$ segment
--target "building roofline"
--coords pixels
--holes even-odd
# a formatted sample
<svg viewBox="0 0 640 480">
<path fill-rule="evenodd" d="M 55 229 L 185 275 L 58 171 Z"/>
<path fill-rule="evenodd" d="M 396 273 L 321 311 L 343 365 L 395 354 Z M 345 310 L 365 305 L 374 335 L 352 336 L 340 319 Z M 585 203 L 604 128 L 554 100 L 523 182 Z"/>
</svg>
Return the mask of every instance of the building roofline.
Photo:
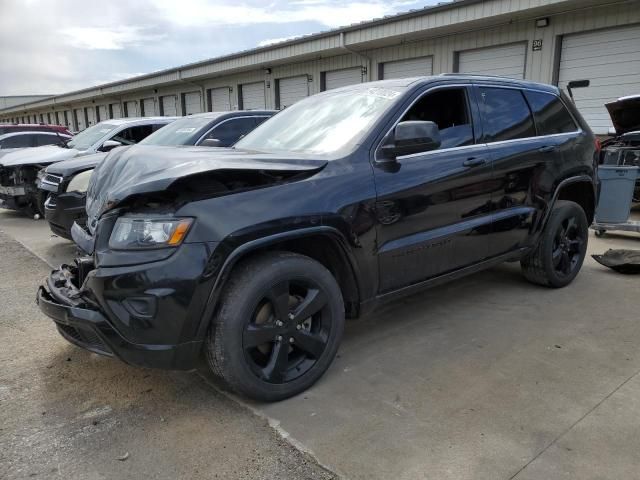
<svg viewBox="0 0 640 480">
<path fill-rule="evenodd" d="M 126 84 L 130 82 L 143 80 L 155 77 L 179 72 L 184 70 L 235 59 L 246 55 L 260 53 L 309 41 L 324 38 L 338 34 L 350 32 L 363 28 L 371 27 L 390 22 L 442 11 L 481 2 L 485 0 L 451 0 L 433 5 L 429 5 L 419 9 L 413 9 L 408 11 L 356 23 L 314 33 L 301 35 L 297 37 L 260 47 L 253 48 L 190 63 L 116 81 L 92 86 L 40 99 L 35 101 L 17 105 L 0 110 L 0 112 L 25 108 L 41 101 L 85 93 L 94 90 L 98 90 Z M 30 95 L 14 95 L 18 96 L 32 96 Z"/>
</svg>

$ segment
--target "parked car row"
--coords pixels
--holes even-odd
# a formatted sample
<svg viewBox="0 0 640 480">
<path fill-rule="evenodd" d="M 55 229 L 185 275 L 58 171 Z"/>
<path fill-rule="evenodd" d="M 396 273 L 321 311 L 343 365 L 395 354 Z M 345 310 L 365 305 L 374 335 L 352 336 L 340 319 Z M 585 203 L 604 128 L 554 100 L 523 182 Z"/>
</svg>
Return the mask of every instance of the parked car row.
<svg viewBox="0 0 640 480">
<path fill-rule="evenodd" d="M 126 121 L 127 129 L 123 132 L 138 131 L 143 138 L 136 142 L 139 145 L 176 146 L 186 146 L 190 145 L 201 146 L 228 147 L 276 112 L 264 111 L 228 112 L 220 113 L 212 112 L 183 117 L 157 129 L 150 136 L 142 135 L 164 124 L 149 123 L 141 124 L 144 120 Z M 44 205 L 45 217 L 54 233 L 64 238 L 71 239 L 71 226 L 76 222 L 83 227 L 86 223 L 86 213 L 85 208 L 86 192 L 93 170 L 107 155 L 102 152 L 75 159 L 54 163 L 45 170 L 39 185 L 46 199 Z M 121 134 L 114 136 L 112 141 L 126 135 Z"/>
<path fill-rule="evenodd" d="M 282 399 L 306 390 L 328 370 L 340 343 L 346 318 L 362 315 L 378 304 L 507 261 L 519 261 L 526 279 L 555 289 L 569 284 L 578 274 L 586 252 L 589 226 L 594 216 L 599 143 L 569 98 L 555 87 L 517 80 L 461 75 L 444 76 L 389 80 L 334 89 L 302 100 L 259 125 L 230 148 L 206 148 L 197 145 L 223 145 L 217 134 L 204 135 L 205 116 L 180 119 L 134 146 L 114 149 L 85 176 L 73 168 L 49 167 L 60 179 L 54 199 L 57 209 L 64 194 L 86 198 L 86 217 L 72 223 L 69 233 L 83 253 L 73 263 L 54 270 L 38 292 L 38 304 L 66 340 L 94 352 L 114 356 L 130 364 L 171 369 L 193 369 L 204 355 L 213 371 L 238 392 L 266 402 Z M 60 222 L 65 234 L 70 222 Z"/>
</svg>

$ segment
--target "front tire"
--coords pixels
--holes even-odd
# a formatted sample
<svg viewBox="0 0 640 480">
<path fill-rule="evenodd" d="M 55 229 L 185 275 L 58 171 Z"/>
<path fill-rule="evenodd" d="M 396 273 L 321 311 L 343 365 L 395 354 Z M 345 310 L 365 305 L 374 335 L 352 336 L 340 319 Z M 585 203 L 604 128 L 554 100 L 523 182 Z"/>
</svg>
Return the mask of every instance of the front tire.
<svg viewBox="0 0 640 480">
<path fill-rule="evenodd" d="M 525 278 L 534 283 L 554 288 L 561 288 L 572 282 L 579 272 L 586 254 L 588 238 L 588 222 L 584 211 L 580 205 L 572 201 L 558 200 L 555 205 L 543 233 L 535 250 L 520 262 Z"/>
<path fill-rule="evenodd" d="M 251 398 L 262 401 L 275 401 L 284 399 L 306 390 L 324 374 L 336 354 L 344 329 L 344 307 L 341 292 L 335 279 L 325 267 L 309 257 L 287 252 L 270 252 L 240 263 L 233 271 L 220 300 L 220 305 L 208 337 L 206 353 L 210 368 L 233 389 Z"/>
</svg>

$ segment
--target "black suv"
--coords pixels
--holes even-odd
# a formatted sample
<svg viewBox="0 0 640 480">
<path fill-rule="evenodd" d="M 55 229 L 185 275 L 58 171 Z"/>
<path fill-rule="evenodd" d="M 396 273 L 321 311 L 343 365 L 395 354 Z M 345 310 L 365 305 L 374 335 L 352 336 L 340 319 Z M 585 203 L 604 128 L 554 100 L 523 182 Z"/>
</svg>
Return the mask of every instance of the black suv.
<svg viewBox="0 0 640 480">
<path fill-rule="evenodd" d="M 339 346 L 346 317 L 358 317 L 379 303 L 507 261 L 520 261 L 525 276 L 534 283 L 561 288 L 572 281 L 582 266 L 595 204 L 597 156 L 597 140 L 572 104 L 556 87 L 507 79 L 459 75 L 381 81 L 328 91 L 302 100 L 271 118 L 228 150 L 178 149 L 138 146 L 110 155 L 97 169 L 87 192 L 88 231 L 74 224 L 73 238 L 88 255 L 53 272 L 37 294 L 40 307 L 67 340 L 92 351 L 114 356 L 134 365 L 190 370 L 204 353 L 212 370 L 236 390 L 256 399 L 271 401 L 286 398 L 311 386 L 327 370 Z"/>
<path fill-rule="evenodd" d="M 71 228 L 74 222 L 84 226 L 86 222 L 85 204 L 87 187 L 94 168 L 106 157 L 107 153 L 101 152 L 95 154 L 58 162 L 46 168 L 38 185 L 45 199 L 44 206 L 45 217 L 54 233 L 71 241 Z M 225 147 L 233 145 L 238 139 L 252 130 L 258 125 L 277 112 L 269 110 L 251 111 L 212 112 L 193 115 L 176 120 L 151 133 L 151 128 L 137 144 L 141 145 L 176 146 L 189 146 L 198 145 L 214 147 Z M 130 130 L 142 130 L 138 125 Z"/>
</svg>

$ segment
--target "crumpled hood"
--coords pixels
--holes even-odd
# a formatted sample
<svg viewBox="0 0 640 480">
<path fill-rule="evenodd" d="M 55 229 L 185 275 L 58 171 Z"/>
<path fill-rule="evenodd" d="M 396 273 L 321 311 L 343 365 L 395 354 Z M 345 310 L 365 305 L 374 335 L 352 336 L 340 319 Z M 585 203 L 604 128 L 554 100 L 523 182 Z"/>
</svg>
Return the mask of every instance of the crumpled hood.
<svg viewBox="0 0 640 480">
<path fill-rule="evenodd" d="M 88 225 L 91 230 L 100 216 L 106 211 L 115 207 L 131 196 L 163 191 L 170 187 L 177 180 L 203 173 L 218 171 L 238 171 L 301 172 L 319 170 L 325 166 L 328 161 L 304 156 L 280 155 L 245 151 L 229 148 L 191 147 L 168 147 L 145 145 L 137 145 L 130 148 L 111 152 L 95 169 L 88 186 L 86 207 L 89 219 Z"/>
<path fill-rule="evenodd" d="M 87 170 L 95 167 L 107 156 L 107 152 L 99 152 L 94 154 L 86 155 L 54 163 L 46 169 L 46 173 L 50 174 L 59 175 L 66 177 L 81 171 Z"/>
<path fill-rule="evenodd" d="M 24 165 L 39 164 L 48 164 L 76 157 L 81 154 L 80 150 L 63 148 L 53 145 L 49 146 L 45 146 L 21 149 L 8 153 L 0 158 L 0 166 L 8 167 L 12 167 Z"/>
<path fill-rule="evenodd" d="M 640 130 L 640 95 L 633 95 L 635 96 L 622 97 L 615 101 L 605 105 L 611 117 L 617 135 L 621 135 L 630 132 Z"/>
</svg>

